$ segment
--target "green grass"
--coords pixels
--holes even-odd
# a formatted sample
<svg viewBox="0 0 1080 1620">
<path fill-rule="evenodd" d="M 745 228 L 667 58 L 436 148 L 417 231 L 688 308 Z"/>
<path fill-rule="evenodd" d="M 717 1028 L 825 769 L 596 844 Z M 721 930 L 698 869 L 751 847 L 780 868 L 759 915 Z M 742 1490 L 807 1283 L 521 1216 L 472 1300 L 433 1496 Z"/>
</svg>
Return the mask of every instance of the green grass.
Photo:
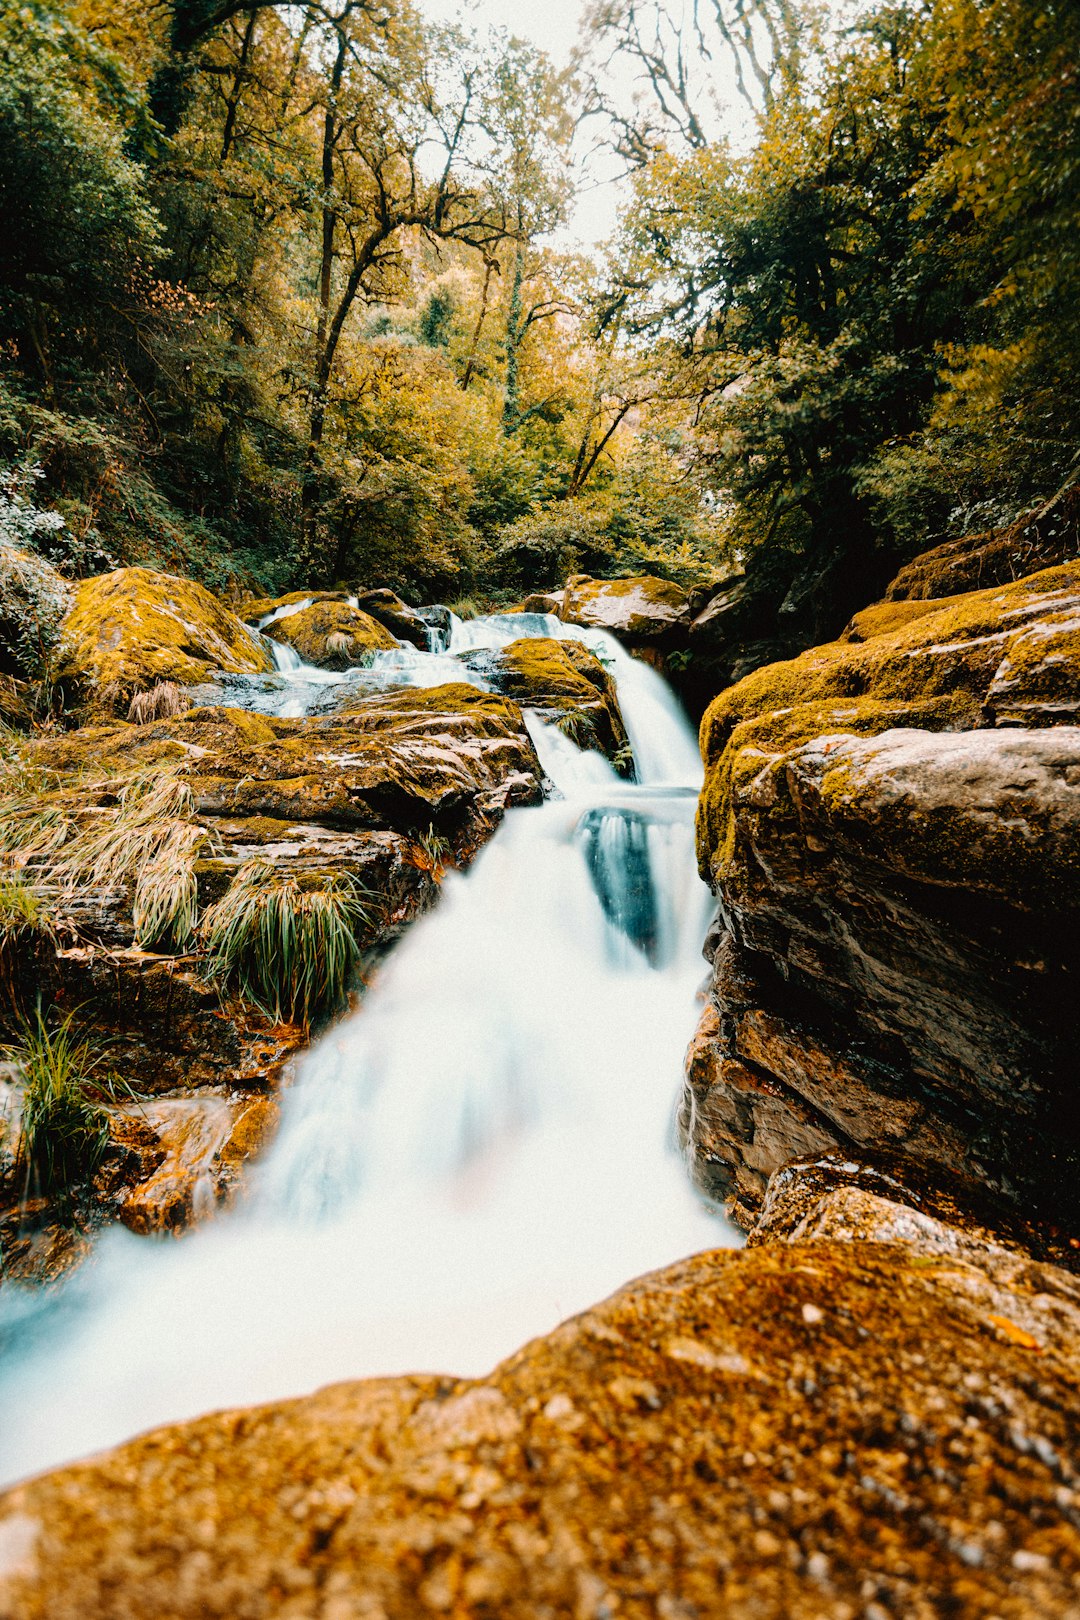
<svg viewBox="0 0 1080 1620">
<path fill-rule="evenodd" d="M 268 864 L 254 859 L 241 868 L 224 897 L 205 912 L 200 930 L 207 950 L 206 974 L 220 985 L 234 990 L 273 1019 L 306 1025 L 333 1012 L 342 1004 L 359 956 L 358 928 L 370 921 L 369 895 L 354 880 L 333 873 L 317 874 L 305 881 L 277 876 Z"/>
<path fill-rule="evenodd" d="M 51 921 L 38 896 L 19 877 L 0 875 L 0 990 L 9 1011 L 18 1007 L 18 979 L 21 962 L 28 947 L 54 941 L 54 933 Z M 1 1008 L 0 1017 L 7 1021 Z"/>
<path fill-rule="evenodd" d="M 5 1049 L 5 1056 L 19 1067 L 24 1083 L 19 1154 L 38 1190 L 56 1193 L 88 1180 L 100 1161 L 108 1140 L 108 1115 L 92 1095 L 92 1075 L 102 1062 L 89 1040 L 73 1032 L 71 1015 L 51 1025 L 38 1006 L 33 1017 L 24 1021 L 18 1041 Z"/>
</svg>

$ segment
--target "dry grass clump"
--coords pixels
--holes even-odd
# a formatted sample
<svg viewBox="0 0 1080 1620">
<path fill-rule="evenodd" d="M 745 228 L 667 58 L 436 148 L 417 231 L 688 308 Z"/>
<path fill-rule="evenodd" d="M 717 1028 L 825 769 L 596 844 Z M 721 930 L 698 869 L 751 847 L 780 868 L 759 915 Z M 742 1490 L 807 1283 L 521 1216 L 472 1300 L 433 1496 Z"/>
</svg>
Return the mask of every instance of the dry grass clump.
<svg viewBox="0 0 1080 1620">
<path fill-rule="evenodd" d="M 127 713 L 127 721 L 139 725 L 149 724 L 159 720 L 172 718 L 186 711 L 191 705 L 184 688 L 172 681 L 159 681 L 150 690 L 137 692 L 131 699 Z"/>
<path fill-rule="evenodd" d="M 342 1004 L 359 955 L 358 928 L 370 921 L 369 895 L 352 878 L 322 872 L 303 882 L 294 877 L 281 878 L 268 863 L 252 859 L 241 868 L 224 897 L 205 912 L 200 932 L 208 953 L 207 973 L 213 980 L 236 991 L 275 1020 L 307 1024 L 334 1011 Z"/>
<path fill-rule="evenodd" d="M 17 760 L 4 770 L 0 790 L 0 864 L 26 888 L 62 903 L 67 898 L 134 887 L 134 930 L 136 942 L 147 948 L 167 943 L 184 950 L 193 942 L 197 920 L 197 898 L 194 865 L 209 836 L 195 820 L 190 788 L 174 772 L 157 767 L 87 780 L 60 782 L 56 777 Z"/>
</svg>

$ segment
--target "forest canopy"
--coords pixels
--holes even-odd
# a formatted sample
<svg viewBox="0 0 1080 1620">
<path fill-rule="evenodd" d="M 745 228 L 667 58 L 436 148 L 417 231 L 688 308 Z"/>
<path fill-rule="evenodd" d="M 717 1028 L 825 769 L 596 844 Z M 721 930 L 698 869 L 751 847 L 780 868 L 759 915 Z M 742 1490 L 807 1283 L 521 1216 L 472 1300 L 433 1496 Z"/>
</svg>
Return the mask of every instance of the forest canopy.
<svg viewBox="0 0 1080 1620">
<path fill-rule="evenodd" d="M 587 14 L 576 64 L 559 71 L 530 43 L 434 24 L 415 6 L 359 0 L 277 6 L 250 1 L 37 0 L 0 17 L 0 445 L 9 538 L 30 545 L 29 507 L 56 511 L 39 544 L 72 575 L 142 560 L 226 589 L 389 584 L 409 600 L 511 601 L 579 570 L 712 583 L 739 567 L 783 616 L 833 631 L 911 553 L 943 536 L 1003 524 L 1074 476 L 1080 401 L 1080 14 L 1071 0 L 958 0 L 814 7 L 787 0 L 702 0 L 685 32 L 657 0 L 599 0 Z M 588 256 L 563 246 L 588 144 L 617 153 L 628 198 L 614 240 Z"/>
</svg>

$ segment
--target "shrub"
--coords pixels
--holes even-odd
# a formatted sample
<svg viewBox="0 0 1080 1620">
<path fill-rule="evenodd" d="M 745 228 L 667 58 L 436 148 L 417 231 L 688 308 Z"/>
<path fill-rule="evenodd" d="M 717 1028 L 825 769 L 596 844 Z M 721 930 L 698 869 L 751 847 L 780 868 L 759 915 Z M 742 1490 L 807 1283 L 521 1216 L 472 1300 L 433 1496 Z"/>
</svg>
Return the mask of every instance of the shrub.
<svg viewBox="0 0 1080 1620">
<path fill-rule="evenodd" d="M 6 1056 L 18 1066 L 24 1079 L 20 1155 L 32 1180 L 44 1192 L 58 1192 L 89 1179 L 99 1163 L 108 1140 L 108 1115 L 91 1094 L 91 1076 L 102 1062 L 88 1040 L 73 1033 L 71 1015 L 51 1026 L 39 1006 L 22 1027 L 20 1039 L 6 1049 Z"/>
<path fill-rule="evenodd" d="M 282 878 L 266 863 L 255 859 L 243 865 L 225 895 L 204 914 L 201 931 L 208 953 L 206 975 L 223 986 L 230 987 L 275 1020 L 308 1024 L 340 1007 L 359 956 L 357 929 L 370 920 L 369 896 L 353 879 L 330 873 L 312 874 L 309 879 Z"/>
</svg>

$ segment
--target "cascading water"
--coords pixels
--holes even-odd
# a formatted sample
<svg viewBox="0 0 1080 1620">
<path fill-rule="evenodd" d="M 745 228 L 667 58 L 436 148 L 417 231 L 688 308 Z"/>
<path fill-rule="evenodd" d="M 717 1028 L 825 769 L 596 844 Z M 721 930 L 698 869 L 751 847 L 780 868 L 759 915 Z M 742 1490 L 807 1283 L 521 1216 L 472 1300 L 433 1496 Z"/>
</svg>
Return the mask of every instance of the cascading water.
<svg viewBox="0 0 1080 1620">
<path fill-rule="evenodd" d="M 606 637 L 535 615 L 453 624 L 450 649 L 500 645 L 524 633 L 581 637 L 614 669 L 639 781 L 625 784 L 604 760 L 529 717 L 542 765 L 559 793 L 541 807 L 514 811 L 467 875 L 447 874 L 439 908 L 415 925 L 389 958 L 359 1011 L 328 1032 L 305 1058 L 298 1082 L 284 1099 L 282 1130 L 242 1206 L 165 1245 L 110 1231 L 80 1273 L 48 1296 L 7 1289 L 0 1296 L 0 1480 L 51 1466 L 160 1422 L 305 1391 L 330 1380 L 411 1370 L 482 1374 L 507 1353 L 641 1272 L 701 1248 L 738 1241 L 733 1230 L 698 1204 L 670 1140 L 672 1104 L 691 1023 L 708 899 L 694 869 L 691 823 L 700 767 L 690 730 L 661 679 Z M 452 656 L 402 652 L 418 685 Z"/>
</svg>

